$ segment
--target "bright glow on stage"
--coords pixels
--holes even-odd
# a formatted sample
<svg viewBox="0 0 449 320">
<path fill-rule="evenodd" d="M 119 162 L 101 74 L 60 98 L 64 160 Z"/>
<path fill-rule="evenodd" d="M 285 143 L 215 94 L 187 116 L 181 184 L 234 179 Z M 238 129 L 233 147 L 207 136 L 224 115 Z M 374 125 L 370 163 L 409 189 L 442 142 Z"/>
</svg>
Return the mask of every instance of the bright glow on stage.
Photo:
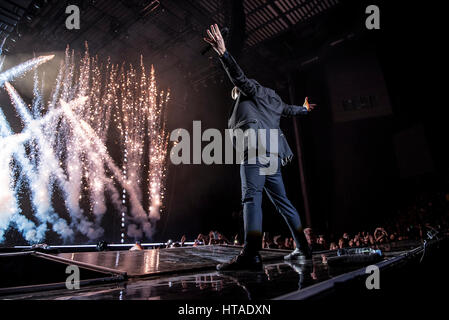
<svg viewBox="0 0 449 320">
<path fill-rule="evenodd" d="M 9 95 L 13 106 L 23 125 L 21 133 L 14 133 L 0 108 L 0 242 L 4 240 L 5 232 L 13 226 L 31 243 L 43 242 L 49 227 L 66 242 L 71 242 L 78 233 L 91 240 L 99 239 L 105 233 L 101 225 L 105 213 L 117 214 L 122 227 L 126 220 L 126 233 L 132 238 L 151 237 L 155 222 L 159 219 L 164 196 L 168 136 L 165 127 L 165 110 L 170 94 L 158 90 L 153 66 L 148 74 L 142 60 L 139 67 L 112 64 L 109 60 L 104 65 L 95 57 L 90 57 L 87 48 L 84 57 L 77 62 L 74 53 L 67 50 L 50 97 L 45 104 L 43 93 L 43 84 L 37 67 L 54 58 L 53 55 L 34 58 L 0 73 L 0 85 Z M 16 78 L 34 69 L 34 85 L 33 100 L 29 106 L 17 91 L 12 83 Z M 115 161 L 106 148 L 114 142 L 121 158 Z M 33 211 L 32 215 L 23 213 L 22 203 L 25 199 L 30 202 Z M 116 141 L 110 141 L 108 135 L 110 129 L 117 130 L 119 137 Z M 63 198 L 63 213 L 55 203 L 56 194 Z M 3 64 L 0 56 L 0 71 Z M 108 202 L 112 206 L 108 212 Z"/>
</svg>

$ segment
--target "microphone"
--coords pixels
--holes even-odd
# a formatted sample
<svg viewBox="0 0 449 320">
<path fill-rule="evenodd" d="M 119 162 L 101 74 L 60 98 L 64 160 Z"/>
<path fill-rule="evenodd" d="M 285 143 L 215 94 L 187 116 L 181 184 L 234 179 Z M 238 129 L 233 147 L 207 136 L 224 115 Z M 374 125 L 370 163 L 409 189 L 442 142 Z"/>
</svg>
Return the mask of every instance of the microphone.
<svg viewBox="0 0 449 320">
<path fill-rule="evenodd" d="M 227 42 L 227 40 L 229 33 L 229 28 L 225 27 L 221 30 L 220 31 L 221 33 L 224 41 Z M 213 48 L 212 45 L 208 44 L 208 45 L 204 47 L 201 51 L 201 55 L 205 55 L 207 52 Z"/>
</svg>

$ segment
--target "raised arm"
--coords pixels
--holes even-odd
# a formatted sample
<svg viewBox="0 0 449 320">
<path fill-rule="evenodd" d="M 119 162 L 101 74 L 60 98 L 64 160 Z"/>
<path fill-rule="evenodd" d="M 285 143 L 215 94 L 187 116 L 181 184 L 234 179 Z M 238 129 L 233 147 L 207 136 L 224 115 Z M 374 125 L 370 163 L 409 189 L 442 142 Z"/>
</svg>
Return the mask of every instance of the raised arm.
<svg viewBox="0 0 449 320">
<path fill-rule="evenodd" d="M 257 91 L 257 86 L 255 82 L 247 78 L 242 70 L 234 59 L 231 55 L 226 49 L 224 41 L 220 31 L 217 24 L 211 25 L 210 30 L 206 30 L 208 36 L 203 39 L 212 46 L 214 50 L 218 53 L 221 62 L 230 79 L 234 85 L 238 87 L 241 92 L 248 96 L 255 96 Z"/>
<path fill-rule="evenodd" d="M 238 87 L 240 91 L 244 93 L 247 96 L 252 97 L 256 95 L 257 91 L 257 86 L 255 82 L 248 79 L 242 70 L 228 51 L 226 51 L 220 58 L 221 63 L 222 63 L 225 70 L 233 84 Z"/>
<path fill-rule="evenodd" d="M 285 116 L 293 116 L 306 114 L 312 110 L 317 105 L 315 104 L 309 104 L 308 99 L 308 97 L 306 97 L 303 106 L 293 105 L 291 105 L 283 103 L 283 110 L 282 115 Z"/>
</svg>

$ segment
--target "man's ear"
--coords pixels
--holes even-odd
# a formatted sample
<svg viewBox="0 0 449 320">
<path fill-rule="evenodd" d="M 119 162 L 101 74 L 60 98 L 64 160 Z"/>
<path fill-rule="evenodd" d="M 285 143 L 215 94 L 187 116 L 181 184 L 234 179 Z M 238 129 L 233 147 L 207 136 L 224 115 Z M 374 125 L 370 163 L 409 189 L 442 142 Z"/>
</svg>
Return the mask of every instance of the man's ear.
<svg viewBox="0 0 449 320">
<path fill-rule="evenodd" d="M 237 99 L 240 92 L 238 88 L 236 86 L 232 89 L 231 96 L 233 100 L 236 100 Z"/>
</svg>

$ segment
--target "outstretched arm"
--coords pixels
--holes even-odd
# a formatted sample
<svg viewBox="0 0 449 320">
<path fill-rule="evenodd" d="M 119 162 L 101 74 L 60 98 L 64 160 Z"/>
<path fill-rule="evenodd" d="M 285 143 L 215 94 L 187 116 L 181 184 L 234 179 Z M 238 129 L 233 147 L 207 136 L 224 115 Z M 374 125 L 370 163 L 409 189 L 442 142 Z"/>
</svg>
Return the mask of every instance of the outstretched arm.
<svg viewBox="0 0 449 320">
<path fill-rule="evenodd" d="M 285 116 L 293 116 L 302 114 L 306 114 L 312 110 L 313 110 L 316 105 L 317 104 L 309 104 L 308 99 L 308 97 L 306 97 L 303 106 L 291 105 L 285 104 L 284 102 L 284 106 L 282 114 Z"/>
<path fill-rule="evenodd" d="M 210 30 L 207 30 L 208 37 L 205 37 L 203 40 L 210 44 L 220 57 L 220 61 L 222 62 L 224 68 L 233 84 L 238 87 L 241 92 L 248 96 L 255 96 L 257 91 L 257 87 L 255 83 L 247 78 L 242 70 L 231 55 L 226 49 L 224 41 L 220 31 L 217 24 L 211 25 Z"/>
</svg>

